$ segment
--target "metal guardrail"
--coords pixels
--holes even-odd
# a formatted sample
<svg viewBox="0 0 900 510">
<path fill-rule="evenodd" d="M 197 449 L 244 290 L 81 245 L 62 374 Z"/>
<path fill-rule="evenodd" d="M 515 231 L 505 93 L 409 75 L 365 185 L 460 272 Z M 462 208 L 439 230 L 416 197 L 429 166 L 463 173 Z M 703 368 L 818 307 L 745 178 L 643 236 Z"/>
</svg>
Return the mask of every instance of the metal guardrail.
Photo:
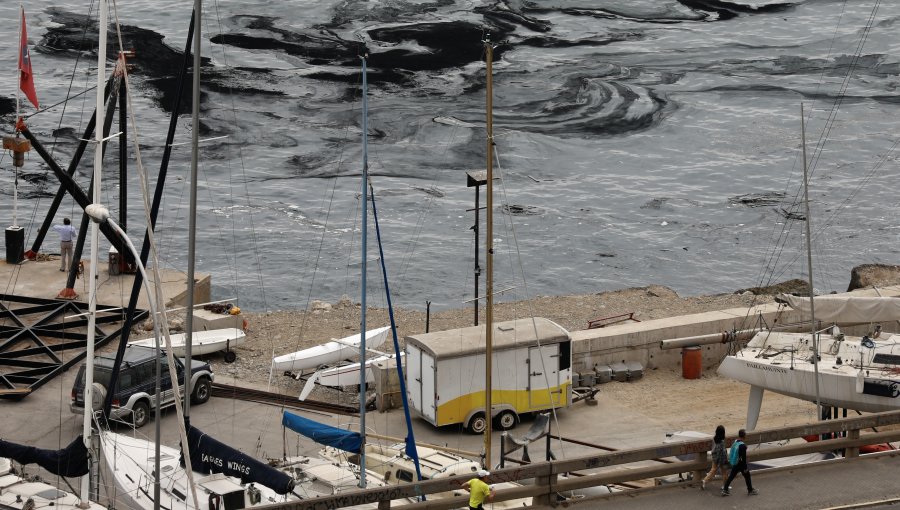
<svg viewBox="0 0 900 510">
<path fill-rule="evenodd" d="M 490 483 L 534 480 L 534 484 L 496 491 L 494 502 L 530 497 L 536 506 L 558 506 L 556 493 L 608 484 L 615 484 L 693 471 L 697 480 L 709 467 L 708 451 L 710 446 L 710 439 L 704 439 L 589 455 L 569 459 L 535 463 L 525 466 L 497 470 L 491 473 Z M 746 441 L 747 445 L 824 434 L 846 434 L 846 437 L 751 451 L 747 453 L 750 461 L 787 457 L 808 453 L 846 449 L 845 457 L 858 456 L 858 446 L 900 440 L 900 429 L 861 435 L 860 430 L 900 424 L 900 411 L 844 418 L 787 427 L 767 429 L 747 433 Z M 376 503 L 383 509 L 391 508 L 391 500 L 458 490 L 468 478 L 453 477 L 378 488 L 342 492 L 336 495 L 288 502 L 259 507 L 274 510 L 321 510 Z M 466 506 L 468 499 L 466 495 L 432 499 L 416 504 L 416 508 L 431 510 L 447 510 Z M 646 467 L 615 468 L 637 463 L 696 453 L 696 459 Z M 583 476 L 559 480 L 558 476 L 565 473 L 591 471 Z M 604 496 L 578 498 L 577 504 L 588 503 Z"/>
</svg>

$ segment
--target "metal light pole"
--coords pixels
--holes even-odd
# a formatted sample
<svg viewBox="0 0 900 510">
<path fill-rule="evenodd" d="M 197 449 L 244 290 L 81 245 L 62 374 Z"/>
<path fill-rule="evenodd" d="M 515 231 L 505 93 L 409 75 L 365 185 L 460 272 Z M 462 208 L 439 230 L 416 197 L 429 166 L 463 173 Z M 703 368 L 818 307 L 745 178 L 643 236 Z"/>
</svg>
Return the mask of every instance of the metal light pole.
<svg viewBox="0 0 900 510">
<path fill-rule="evenodd" d="M 479 296 L 478 291 L 481 272 L 479 246 L 480 237 L 479 233 L 480 225 L 479 219 L 480 207 L 480 187 L 487 183 L 487 171 L 473 171 L 467 173 L 467 187 L 475 187 L 475 222 L 473 227 L 475 239 L 474 254 L 474 323 L 476 327 L 479 323 L 478 309 L 479 307 Z"/>
</svg>

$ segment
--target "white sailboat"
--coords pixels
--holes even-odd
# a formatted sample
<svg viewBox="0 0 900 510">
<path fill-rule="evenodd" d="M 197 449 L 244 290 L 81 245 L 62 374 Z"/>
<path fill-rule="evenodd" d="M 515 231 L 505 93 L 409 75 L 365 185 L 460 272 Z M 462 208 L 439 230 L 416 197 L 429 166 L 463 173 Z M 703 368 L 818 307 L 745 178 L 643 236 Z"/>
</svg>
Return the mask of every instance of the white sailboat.
<svg viewBox="0 0 900 510">
<path fill-rule="evenodd" d="M 62 510 L 75 510 L 87 508 L 95 510 L 101 510 L 105 508 L 97 503 L 85 501 L 90 507 L 81 506 L 81 498 L 73 494 L 58 489 L 51 485 L 32 477 L 24 477 L 14 471 L 10 460 L 6 458 L 0 458 L 0 507 L 11 510 L 23 510 L 39 508 L 52 508 Z"/>
<path fill-rule="evenodd" d="M 23 468 L 17 472 L 13 466 L 13 460 L 22 464 L 37 464 L 55 475 L 65 477 L 88 476 L 88 452 L 84 445 L 83 436 L 78 436 L 69 446 L 61 450 L 44 450 L 0 440 L 0 454 L 8 457 L 0 457 L 0 508 L 15 510 L 23 510 L 52 507 L 62 510 L 76 510 L 80 509 L 105 510 L 106 507 L 88 498 L 88 492 L 84 493 L 83 497 L 63 491 L 33 475 L 26 474 Z"/>
<path fill-rule="evenodd" d="M 310 348 L 279 356 L 273 359 L 272 372 L 300 372 L 312 370 L 356 356 L 359 352 L 361 341 L 361 335 L 357 333 L 340 339 L 336 339 Z M 390 327 L 383 327 L 366 331 L 365 338 L 366 349 L 378 349 L 384 344 L 390 332 Z"/>
<path fill-rule="evenodd" d="M 758 332 L 740 352 L 725 357 L 717 370 L 720 375 L 752 385 L 748 410 L 748 427 L 754 428 L 760 409 L 764 389 L 796 398 L 813 402 L 818 398 L 822 405 L 868 412 L 881 412 L 900 409 L 900 373 L 896 370 L 900 364 L 900 335 L 881 333 L 877 330 L 863 337 L 847 336 L 840 332 L 836 325 L 816 333 L 819 349 L 818 371 L 815 365 L 814 348 L 815 344 L 810 333 Z"/>
</svg>

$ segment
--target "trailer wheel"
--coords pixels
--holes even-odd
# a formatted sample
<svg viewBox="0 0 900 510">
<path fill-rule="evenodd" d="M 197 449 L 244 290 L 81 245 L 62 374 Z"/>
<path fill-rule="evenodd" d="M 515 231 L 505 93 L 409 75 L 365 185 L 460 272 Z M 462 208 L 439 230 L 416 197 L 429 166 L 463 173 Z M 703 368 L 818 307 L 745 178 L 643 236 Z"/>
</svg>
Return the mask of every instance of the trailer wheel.
<svg viewBox="0 0 900 510">
<path fill-rule="evenodd" d="M 472 434 L 483 434 L 487 427 L 487 421 L 484 412 L 476 412 L 471 418 L 466 428 L 467 431 Z"/>
<path fill-rule="evenodd" d="M 513 428 L 517 425 L 518 421 L 518 417 L 514 411 L 510 410 L 503 410 L 495 417 L 497 428 L 501 430 L 509 430 Z"/>
</svg>

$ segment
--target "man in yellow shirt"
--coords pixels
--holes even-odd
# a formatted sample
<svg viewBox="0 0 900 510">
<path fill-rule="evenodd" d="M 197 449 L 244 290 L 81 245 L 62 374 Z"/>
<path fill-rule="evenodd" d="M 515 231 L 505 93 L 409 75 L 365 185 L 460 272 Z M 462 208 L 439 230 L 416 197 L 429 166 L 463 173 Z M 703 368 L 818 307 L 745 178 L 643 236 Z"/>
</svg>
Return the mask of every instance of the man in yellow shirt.
<svg viewBox="0 0 900 510">
<path fill-rule="evenodd" d="M 484 501 L 492 501 L 494 496 L 494 489 L 488 485 L 485 480 L 490 474 L 487 470 L 481 469 L 476 474 L 477 478 L 474 478 L 464 483 L 462 487 L 470 493 L 469 506 L 470 510 L 482 510 Z"/>
</svg>

